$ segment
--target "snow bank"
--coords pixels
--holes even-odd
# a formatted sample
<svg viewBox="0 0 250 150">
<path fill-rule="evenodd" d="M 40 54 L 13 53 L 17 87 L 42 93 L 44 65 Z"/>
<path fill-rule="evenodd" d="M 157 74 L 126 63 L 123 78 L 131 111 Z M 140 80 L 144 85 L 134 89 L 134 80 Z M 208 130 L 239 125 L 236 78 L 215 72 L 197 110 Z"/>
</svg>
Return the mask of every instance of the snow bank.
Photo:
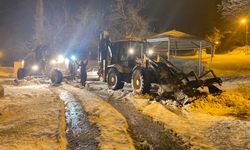
<svg viewBox="0 0 250 150">
<path fill-rule="evenodd" d="M 238 149 L 239 147 L 242 149 L 249 149 L 249 142 L 248 137 L 250 136 L 250 132 L 246 132 L 250 127 L 250 122 L 248 121 L 236 120 L 230 117 L 213 116 L 208 114 L 200 113 L 187 112 L 182 110 L 174 109 L 168 109 L 163 105 L 157 102 L 150 102 L 146 99 L 136 99 L 131 95 L 127 97 L 133 104 L 136 108 L 146 115 L 150 116 L 156 121 L 164 123 L 166 129 L 173 130 L 176 135 L 182 138 L 184 141 L 189 142 L 193 145 L 191 149 Z"/>
<path fill-rule="evenodd" d="M 167 131 L 171 130 L 174 135 L 177 136 L 185 142 L 192 145 L 191 149 L 249 149 L 250 147 L 249 142 L 250 132 L 248 132 L 250 128 L 250 123 L 247 119 L 241 120 L 243 118 L 238 118 L 227 115 L 239 115 L 240 117 L 245 116 L 246 118 L 249 113 L 249 103 L 247 99 L 250 90 L 250 85 L 241 85 L 249 78 L 240 78 L 238 83 L 230 79 L 227 83 L 226 90 L 229 91 L 223 94 L 220 98 L 214 97 L 210 95 L 210 99 L 215 103 L 223 103 L 221 104 L 213 105 L 208 100 L 204 106 L 209 106 L 209 110 L 213 113 L 213 109 L 218 109 L 219 116 L 216 114 L 212 115 L 207 112 L 203 112 L 199 110 L 196 111 L 192 110 L 187 111 L 192 104 L 186 107 L 182 108 L 176 107 L 177 106 L 169 102 L 161 103 L 148 100 L 153 98 L 151 95 L 133 95 L 132 93 L 128 94 L 124 92 L 124 90 L 113 91 L 108 94 L 114 99 L 121 100 L 130 103 L 135 106 L 136 109 L 140 111 L 145 115 L 149 116 L 158 122 L 163 123 Z M 232 83 L 236 84 L 232 90 Z M 110 92 L 104 89 L 103 92 Z M 225 108 L 227 112 L 223 114 Z M 91 85 L 94 87 L 100 85 Z M 199 108 L 204 105 L 199 105 L 198 104 Z M 225 87 L 223 83 L 223 91 Z M 238 88 L 239 82 L 241 84 Z M 239 79 L 237 76 L 236 80 Z M 236 109 L 240 108 L 240 110 Z"/>
<path fill-rule="evenodd" d="M 81 101 L 85 111 L 87 112 L 91 123 L 93 123 L 97 125 L 99 129 L 101 134 L 99 139 L 98 140 L 100 144 L 100 149 L 106 150 L 111 149 L 127 150 L 131 150 L 135 149 L 133 142 L 128 132 L 128 125 L 125 118 L 115 109 L 109 104 L 100 98 L 84 89 L 75 88 L 75 87 L 67 85 L 63 85 L 63 88 L 70 92 L 71 92 Z"/>
<path fill-rule="evenodd" d="M 225 84 L 221 87 L 226 91 L 221 94 L 222 95 L 217 96 L 209 95 L 206 97 L 200 98 L 189 105 L 188 107 L 190 111 L 208 113 L 214 115 L 222 115 L 229 116 L 229 115 L 237 117 L 241 117 L 250 118 L 250 84 L 244 80 L 243 79 L 244 83 L 232 80 L 231 82 L 226 81 Z M 232 85 L 232 83 L 236 84 L 237 85 Z"/>
<path fill-rule="evenodd" d="M 18 86 L 19 87 L 9 86 L 5 85 L 6 92 L 5 97 L 0 99 L 0 150 L 9 149 L 58 149 L 66 149 L 65 126 L 64 114 L 63 109 L 63 105 L 61 101 L 44 85 Z"/>
<path fill-rule="evenodd" d="M 165 106 L 157 102 L 150 102 L 146 99 L 136 99 L 132 96 L 128 96 L 127 98 L 132 102 L 134 106 L 144 114 L 151 117 L 156 121 L 163 123 L 166 126 L 164 126 L 167 130 L 171 130 L 186 143 L 190 143 L 192 145 L 192 149 L 214 149 L 214 148 L 213 144 L 209 143 L 209 141 L 204 138 L 203 131 L 199 128 L 201 128 L 201 126 L 199 122 L 196 122 L 196 126 L 192 126 L 194 122 L 191 122 L 192 120 L 185 117 L 181 115 L 181 112 L 168 110 Z M 200 126 L 198 127 L 197 128 L 198 123 Z"/>
<path fill-rule="evenodd" d="M 191 111 L 207 113 L 214 115 L 230 115 L 238 117 L 250 117 L 250 101 L 246 99 L 241 95 L 237 93 L 225 92 L 222 93 L 222 94 L 218 96 L 208 95 L 207 97 L 201 98 L 200 98 L 189 105 L 189 110 Z"/>
<path fill-rule="evenodd" d="M 239 47 L 235 49 L 231 52 L 230 51 L 229 55 L 250 55 L 250 46 L 242 46 L 244 47 Z"/>
</svg>

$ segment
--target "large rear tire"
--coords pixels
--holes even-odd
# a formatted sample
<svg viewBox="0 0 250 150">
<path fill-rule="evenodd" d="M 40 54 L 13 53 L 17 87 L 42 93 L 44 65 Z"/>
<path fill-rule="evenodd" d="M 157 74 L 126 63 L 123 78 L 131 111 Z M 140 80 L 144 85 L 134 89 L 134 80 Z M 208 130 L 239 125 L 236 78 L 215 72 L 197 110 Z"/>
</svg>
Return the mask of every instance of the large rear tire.
<svg viewBox="0 0 250 150">
<path fill-rule="evenodd" d="M 145 70 L 141 69 L 137 69 L 133 72 L 131 81 L 132 87 L 134 92 L 138 94 L 142 94 L 149 93 L 151 88 L 151 84 L 149 79 L 147 75 Z"/>
<path fill-rule="evenodd" d="M 19 68 L 17 72 L 17 79 L 20 80 L 24 79 L 24 78 L 26 74 L 26 72 L 24 68 Z"/>
<path fill-rule="evenodd" d="M 124 82 L 122 82 L 122 74 L 117 71 L 116 69 L 112 68 L 108 71 L 108 85 L 109 89 L 116 90 L 122 89 L 124 86 Z"/>
<path fill-rule="evenodd" d="M 55 69 L 53 70 L 52 71 L 50 77 L 52 84 L 60 84 L 63 80 L 63 76 L 62 72 L 56 69 Z"/>
</svg>

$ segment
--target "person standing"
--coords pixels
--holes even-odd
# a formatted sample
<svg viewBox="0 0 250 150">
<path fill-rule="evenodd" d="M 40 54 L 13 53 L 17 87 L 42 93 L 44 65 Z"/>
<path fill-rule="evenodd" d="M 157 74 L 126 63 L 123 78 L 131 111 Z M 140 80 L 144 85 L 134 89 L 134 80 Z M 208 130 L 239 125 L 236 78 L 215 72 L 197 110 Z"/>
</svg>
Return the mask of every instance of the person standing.
<svg viewBox="0 0 250 150">
<path fill-rule="evenodd" d="M 69 79 L 74 80 L 77 73 L 77 69 L 75 68 L 77 68 L 76 64 L 77 66 L 77 62 L 75 62 L 71 60 L 70 59 L 68 66 L 71 78 Z"/>
<path fill-rule="evenodd" d="M 84 59 L 86 60 L 81 60 L 79 65 L 80 67 L 80 80 L 81 86 L 85 86 L 87 78 L 87 70 L 86 70 L 88 63 L 88 59 Z"/>
</svg>

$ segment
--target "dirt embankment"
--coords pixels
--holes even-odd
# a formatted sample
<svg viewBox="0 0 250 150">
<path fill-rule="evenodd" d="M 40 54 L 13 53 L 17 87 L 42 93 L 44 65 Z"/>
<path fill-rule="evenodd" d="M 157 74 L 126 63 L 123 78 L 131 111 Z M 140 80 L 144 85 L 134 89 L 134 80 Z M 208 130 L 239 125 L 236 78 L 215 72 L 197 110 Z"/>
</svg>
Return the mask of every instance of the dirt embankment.
<svg viewBox="0 0 250 150">
<path fill-rule="evenodd" d="M 5 85 L 5 97 L 0 99 L 0 149 L 58 149 L 66 149 L 67 142 L 65 136 L 65 125 L 64 110 L 63 103 L 48 89 L 46 85 L 37 85 L 15 86 Z"/>
</svg>

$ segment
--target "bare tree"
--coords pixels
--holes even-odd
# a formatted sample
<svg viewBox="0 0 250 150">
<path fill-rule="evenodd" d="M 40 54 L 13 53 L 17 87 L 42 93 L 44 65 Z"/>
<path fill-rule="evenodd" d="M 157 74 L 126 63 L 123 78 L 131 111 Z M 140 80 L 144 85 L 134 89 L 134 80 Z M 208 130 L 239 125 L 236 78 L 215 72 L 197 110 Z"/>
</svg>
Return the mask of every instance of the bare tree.
<svg viewBox="0 0 250 150">
<path fill-rule="evenodd" d="M 236 19 L 240 17 L 249 17 L 250 15 L 250 0 L 222 0 L 221 4 L 219 6 L 218 4 L 218 9 L 224 19 L 231 21 Z"/>
<path fill-rule="evenodd" d="M 222 32 L 217 28 L 215 27 L 211 33 L 209 34 L 208 39 L 209 41 L 217 45 L 219 45 L 221 42 L 221 40 L 224 36 Z"/>
<path fill-rule="evenodd" d="M 148 31 L 148 22 L 141 17 L 140 12 L 144 8 L 144 4 L 145 0 L 139 0 L 136 2 L 132 1 L 118 0 L 111 0 L 106 3 L 108 8 L 106 8 L 105 13 L 106 19 L 101 18 L 104 17 L 100 11 L 98 7 L 97 9 L 96 2 L 91 1 L 78 8 L 75 12 L 69 11 L 69 0 L 56 0 L 52 1 L 46 0 L 37 0 L 37 5 L 35 19 L 36 22 L 34 39 L 39 39 L 39 44 L 46 44 L 52 52 L 65 52 L 77 49 L 89 49 L 90 46 L 94 51 L 93 47 L 97 47 L 98 35 L 101 30 L 104 29 L 108 30 L 114 38 L 112 39 L 119 39 L 126 36 L 136 36 L 145 35 Z M 106 7 L 101 5 L 100 5 L 100 7 Z M 109 7 L 111 4 L 111 8 Z"/>
<path fill-rule="evenodd" d="M 68 4 L 69 0 L 55 0 L 53 1 L 45 1 L 45 7 L 46 11 L 42 19 L 36 15 L 36 24 L 43 21 L 44 26 L 42 27 L 36 25 L 35 31 L 36 35 L 44 35 L 43 45 L 44 44 L 48 45 L 52 53 L 54 52 L 58 53 L 61 52 L 65 52 L 81 48 L 82 45 L 88 45 L 89 41 L 93 39 L 97 26 L 98 26 L 97 14 L 94 9 L 89 8 L 90 6 L 85 7 L 81 7 L 73 13 L 69 11 Z M 39 11 L 41 6 L 39 4 Z M 39 34 L 37 33 L 39 30 Z M 41 1 L 43 0 L 38 0 Z"/>
<path fill-rule="evenodd" d="M 35 27 L 34 31 L 35 31 L 33 38 L 34 43 L 35 45 L 39 45 L 43 43 L 45 39 L 44 34 L 44 19 L 45 21 L 44 12 L 44 5 L 43 0 L 37 0 L 36 10 L 35 19 Z"/>
<path fill-rule="evenodd" d="M 147 21 L 139 15 L 140 11 L 143 9 L 143 0 L 135 2 L 131 2 L 123 0 L 114 0 L 112 5 L 111 6 L 111 11 L 108 13 L 107 18 L 109 25 L 108 23 L 108 28 L 111 32 L 112 37 L 116 39 L 126 36 L 138 36 L 143 35 L 149 32 L 149 26 Z"/>
</svg>

